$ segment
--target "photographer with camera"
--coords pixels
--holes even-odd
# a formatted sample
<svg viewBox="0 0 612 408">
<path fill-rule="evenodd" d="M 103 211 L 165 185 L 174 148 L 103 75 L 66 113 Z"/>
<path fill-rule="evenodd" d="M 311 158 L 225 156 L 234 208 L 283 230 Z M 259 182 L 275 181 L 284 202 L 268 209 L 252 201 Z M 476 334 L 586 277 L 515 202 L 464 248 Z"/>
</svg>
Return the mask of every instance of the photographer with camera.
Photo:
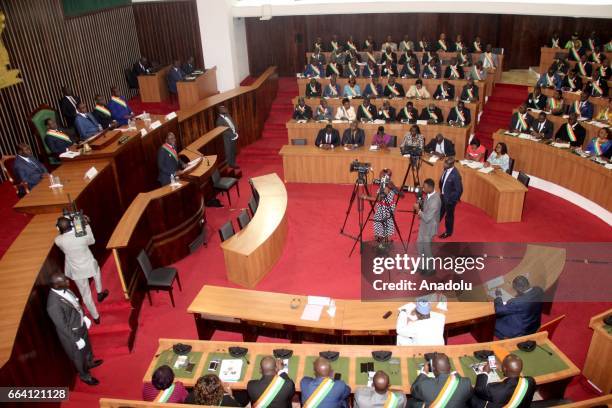
<svg viewBox="0 0 612 408">
<path fill-rule="evenodd" d="M 435 183 L 430 177 L 424 181 L 423 186 L 422 193 L 417 197 L 417 201 L 414 205 L 414 209 L 420 221 L 419 226 L 417 240 L 417 245 L 418 255 L 423 256 L 426 262 L 428 258 L 432 256 L 431 244 L 433 237 L 437 234 L 440 218 L 440 213 L 442 205 L 440 195 L 435 190 Z M 429 270 L 426 263 L 420 271 L 422 274 L 427 275 L 435 273 L 435 270 Z"/>
<path fill-rule="evenodd" d="M 403 193 L 391 182 L 392 172 L 390 169 L 382 169 L 379 175 L 379 179 L 376 179 L 372 182 L 379 185 L 377 196 L 361 195 L 362 199 L 377 203 L 376 207 L 374 211 L 373 222 L 374 233 L 376 241 L 381 244 L 386 244 L 390 242 L 390 237 L 395 233 L 395 226 L 394 215 L 396 204 L 395 196 L 398 194 L 402 197 Z"/>
</svg>

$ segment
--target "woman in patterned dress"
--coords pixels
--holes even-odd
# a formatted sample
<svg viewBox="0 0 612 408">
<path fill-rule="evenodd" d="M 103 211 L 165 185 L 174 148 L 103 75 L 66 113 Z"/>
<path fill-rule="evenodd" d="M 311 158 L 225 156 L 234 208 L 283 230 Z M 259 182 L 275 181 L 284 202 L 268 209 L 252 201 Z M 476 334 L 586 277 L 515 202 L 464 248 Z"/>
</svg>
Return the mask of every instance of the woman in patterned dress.
<svg viewBox="0 0 612 408">
<path fill-rule="evenodd" d="M 374 211 L 373 222 L 374 233 L 376 241 L 382 244 L 390 243 L 390 238 L 395 232 L 394 214 L 396 203 L 395 197 L 397 193 L 402 194 L 391 180 L 392 174 L 391 169 L 383 169 L 380 173 L 379 180 L 388 180 L 385 184 L 384 189 L 377 187 L 377 192 L 379 196 L 378 202 Z M 371 196 L 363 195 L 362 199 L 375 202 L 377 197 Z"/>
</svg>

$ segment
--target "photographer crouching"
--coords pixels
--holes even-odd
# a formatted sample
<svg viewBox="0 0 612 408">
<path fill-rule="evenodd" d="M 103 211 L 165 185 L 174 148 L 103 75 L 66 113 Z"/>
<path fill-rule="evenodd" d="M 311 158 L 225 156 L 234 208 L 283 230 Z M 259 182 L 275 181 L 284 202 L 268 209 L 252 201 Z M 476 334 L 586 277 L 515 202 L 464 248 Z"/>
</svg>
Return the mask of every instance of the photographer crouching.
<svg viewBox="0 0 612 408">
<path fill-rule="evenodd" d="M 390 238 L 396 229 L 394 215 L 396 204 L 396 193 L 403 197 L 403 193 L 391 182 L 392 172 L 390 169 L 383 169 L 379 175 L 379 179 L 375 179 L 373 183 L 379 185 L 377 196 L 362 195 L 361 198 L 375 203 L 375 207 L 373 219 L 373 225 L 375 238 L 381 248 L 392 241 Z"/>
</svg>

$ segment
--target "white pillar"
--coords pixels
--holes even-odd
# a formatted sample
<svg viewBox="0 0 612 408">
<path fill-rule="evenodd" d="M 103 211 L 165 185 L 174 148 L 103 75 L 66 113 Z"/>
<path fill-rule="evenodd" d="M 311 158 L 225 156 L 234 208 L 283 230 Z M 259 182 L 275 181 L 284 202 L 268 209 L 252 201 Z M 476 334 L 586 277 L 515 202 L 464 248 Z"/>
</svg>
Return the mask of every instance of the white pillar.
<svg viewBox="0 0 612 408">
<path fill-rule="evenodd" d="M 243 18 L 232 18 L 232 0 L 197 0 L 197 7 L 200 31 L 202 41 L 203 57 L 206 68 L 217 67 L 217 82 L 220 93 L 238 87 L 240 83 L 249 73 L 245 23 Z"/>
</svg>

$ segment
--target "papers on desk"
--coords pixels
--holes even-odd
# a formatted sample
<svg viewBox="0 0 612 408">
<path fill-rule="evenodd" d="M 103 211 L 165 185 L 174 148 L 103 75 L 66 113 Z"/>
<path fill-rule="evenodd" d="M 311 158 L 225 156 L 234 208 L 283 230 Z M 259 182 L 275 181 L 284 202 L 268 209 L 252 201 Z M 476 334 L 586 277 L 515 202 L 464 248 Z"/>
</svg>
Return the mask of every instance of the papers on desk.
<svg viewBox="0 0 612 408">
<path fill-rule="evenodd" d="M 609 170 L 612 170 L 612 163 L 608 163 L 607 165 L 606 163 L 604 167 Z"/>
<path fill-rule="evenodd" d="M 482 168 L 478 170 L 478 172 L 486 174 L 492 173 L 494 170 L 495 169 L 491 166 L 489 167 L 482 167 Z"/>
<path fill-rule="evenodd" d="M 69 158 L 71 159 L 80 155 L 81 153 L 78 151 L 67 151 L 65 152 L 60 154 L 59 157 L 62 158 Z"/>
<path fill-rule="evenodd" d="M 521 139 L 531 140 L 532 141 L 536 141 L 537 139 L 538 138 L 534 138 L 532 135 L 524 133 L 520 133 L 518 137 Z"/>
<path fill-rule="evenodd" d="M 331 302 L 331 298 L 330 297 L 316 296 L 308 296 L 307 299 L 307 304 L 310 305 L 325 306 L 329 306 Z"/>
<path fill-rule="evenodd" d="M 195 70 L 194 69 L 193 74 L 198 75 L 200 75 L 204 73 L 204 71 L 202 70 Z"/>
<path fill-rule="evenodd" d="M 199 157 L 195 159 L 190 161 L 186 166 L 183 171 L 186 172 L 190 171 L 192 169 L 198 165 L 202 160 L 202 157 Z"/>
<path fill-rule="evenodd" d="M 505 283 L 504 277 L 503 276 L 499 276 L 499 277 L 492 279 L 486 282 L 486 283 L 488 290 L 491 290 L 501 286 Z"/>
<path fill-rule="evenodd" d="M 570 148 L 570 143 L 564 143 L 554 142 L 551 144 L 553 147 L 566 149 Z"/>
<path fill-rule="evenodd" d="M 169 113 L 165 116 L 165 120 L 168 121 L 173 119 L 177 117 L 176 111 L 175 113 L 174 111 Z"/>
<path fill-rule="evenodd" d="M 509 131 L 505 131 L 504 134 L 507 135 L 513 136 L 515 137 L 519 135 L 519 133 Z"/>
<path fill-rule="evenodd" d="M 378 145 L 371 145 L 369 148 L 370 151 L 375 151 L 379 150 L 379 149 Z"/>
<path fill-rule="evenodd" d="M 588 123 L 599 128 L 609 128 L 610 126 L 606 123 L 593 120 L 589 122 Z"/>
<path fill-rule="evenodd" d="M 417 120 L 416 124 L 419 125 L 423 125 L 423 126 L 428 124 L 428 121 L 426 120 Z"/>
<path fill-rule="evenodd" d="M 241 359 L 225 359 L 221 362 L 221 366 L 219 372 L 219 377 L 221 381 L 228 382 L 237 382 L 240 378 L 244 361 Z"/>
<path fill-rule="evenodd" d="M 386 121 L 381 119 L 377 119 L 372 122 L 375 124 L 379 124 L 383 125 L 387 122 Z"/>
<path fill-rule="evenodd" d="M 160 121 L 158 120 L 156 121 L 151 123 L 150 128 L 152 130 L 153 130 L 161 126 L 162 125 Z"/>
<path fill-rule="evenodd" d="M 344 123 L 348 121 L 344 120 L 341 120 L 335 119 L 331 121 L 333 122 L 331 123 Z M 299 124 L 299 121 L 298 122 Z"/>
<path fill-rule="evenodd" d="M 85 173 L 84 178 L 85 179 L 92 180 L 98 173 L 97 169 L 94 167 L 92 167 Z"/>
<path fill-rule="evenodd" d="M 307 304 L 309 305 L 306 305 L 301 316 L 301 320 L 312 321 L 319 321 L 323 308 L 323 306 L 317 305 L 313 305 Z"/>
<path fill-rule="evenodd" d="M 297 120 L 296 123 L 300 124 L 307 123 L 307 120 L 305 119 L 299 119 L 301 120 Z"/>
<path fill-rule="evenodd" d="M 500 298 L 501 297 L 503 304 L 506 304 L 512 297 L 505 289 L 501 288 L 496 288 L 498 289 L 491 290 L 487 292 L 490 297 L 492 298 L 496 298 L 497 296 L 495 292 L 498 290 L 501 292 Z"/>
<path fill-rule="evenodd" d="M 465 160 L 460 160 L 460 164 L 464 166 L 466 166 L 472 169 L 481 169 L 484 165 L 483 163 L 478 161 L 467 160 L 463 159 Z"/>
<path fill-rule="evenodd" d="M 141 138 L 144 138 L 147 134 L 147 130 L 144 128 L 143 127 L 140 131 Z"/>
</svg>

